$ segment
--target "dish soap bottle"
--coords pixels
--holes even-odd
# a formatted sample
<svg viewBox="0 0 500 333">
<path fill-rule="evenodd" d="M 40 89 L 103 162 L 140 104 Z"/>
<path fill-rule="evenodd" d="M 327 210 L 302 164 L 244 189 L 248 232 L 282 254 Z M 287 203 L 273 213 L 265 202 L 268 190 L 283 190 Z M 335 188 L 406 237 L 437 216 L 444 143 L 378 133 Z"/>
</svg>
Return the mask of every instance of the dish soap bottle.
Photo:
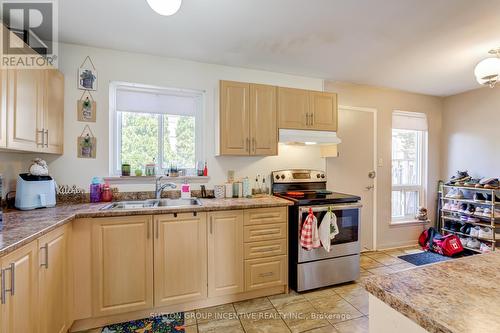
<svg viewBox="0 0 500 333">
<path fill-rule="evenodd" d="M 183 199 L 187 199 L 191 198 L 191 193 L 190 186 L 185 179 L 184 184 L 181 185 L 181 198 Z"/>
</svg>

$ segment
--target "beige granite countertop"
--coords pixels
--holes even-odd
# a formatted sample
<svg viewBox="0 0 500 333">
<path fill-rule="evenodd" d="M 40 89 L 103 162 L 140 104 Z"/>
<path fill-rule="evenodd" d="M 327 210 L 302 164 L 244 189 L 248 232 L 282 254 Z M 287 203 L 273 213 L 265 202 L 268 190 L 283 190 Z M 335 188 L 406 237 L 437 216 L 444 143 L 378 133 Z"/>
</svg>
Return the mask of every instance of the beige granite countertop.
<svg viewBox="0 0 500 333">
<path fill-rule="evenodd" d="M 500 332 L 500 253 L 494 252 L 487 254 L 477 255 L 419 267 L 396 273 L 367 279 L 364 287 L 372 294 L 428 331 L 433 333 L 486 332 Z"/>
<path fill-rule="evenodd" d="M 202 205 L 195 207 L 164 207 L 128 210 L 99 210 L 110 203 L 83 204 L 59 205 L 53 208 L 47 208 L 29 211 L 24 211 L 12 210 L 3 213 L 3 229 L 0 233 L 0 257 L 16 249 L 64 224 L 68 223 L 77 218 L 107 217 L 116 216 L 143 215 L 151 215 L 199 211 L 209 211 L 274 207 L 293 205 L 291 201 L 272 196 L 258 198 L 214 199 L 200 199 Z"/>
</svg>

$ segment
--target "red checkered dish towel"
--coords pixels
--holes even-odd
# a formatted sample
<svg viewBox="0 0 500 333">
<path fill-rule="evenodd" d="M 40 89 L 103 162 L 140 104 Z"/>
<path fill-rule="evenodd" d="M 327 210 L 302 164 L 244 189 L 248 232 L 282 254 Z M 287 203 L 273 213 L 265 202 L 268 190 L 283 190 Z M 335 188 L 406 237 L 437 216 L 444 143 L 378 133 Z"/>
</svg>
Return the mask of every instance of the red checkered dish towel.
<svg viewBox="0 0 500 333">
<path fill-rule="evenodd" d="M 301 233 L 300 238 L 300 244 L 303 248 L 307 250 L 311 250 L 317 248 L 321 246 L 318 233 L 318 223 L 317 219 L 313 213 L 312 208 L 310 208 L 309 213 L 302 225 Z"/>
</svg>

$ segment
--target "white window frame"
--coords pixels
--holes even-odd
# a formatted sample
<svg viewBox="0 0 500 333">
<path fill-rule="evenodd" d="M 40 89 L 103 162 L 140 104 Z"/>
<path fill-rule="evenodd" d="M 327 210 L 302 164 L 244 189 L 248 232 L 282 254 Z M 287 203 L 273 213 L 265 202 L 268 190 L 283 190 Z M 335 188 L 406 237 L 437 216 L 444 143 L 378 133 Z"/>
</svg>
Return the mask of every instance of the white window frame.
<svg viewBox="0 0 500 333">
<path fill-rule="evenodd" d="M 428 131 L 414 129 L 418 132 L 418 145 L 422 147 L 418 150 L 418 157 L 417 161 L 420 161 L 418 168 L 418 177 L 420 181 L 420 185 L 396 185 L 392 184 L 392 155 L 391 158 L 391 224 L 402 224 L 420 222 L 416 220 L 415 215 L 408 215 L 397 217 L 392 216 L 392 191 L 418 191 L 419 206 L 427 207 L 427 185 L 428 163 Z M 400 129 L 391 129 L 391 135 L 393 130 L 398 130 Z M 392 147 L 391 149 L 391 156 L 392 154 Z"/>
<path fill-rule="evenodd" d="M 138 84 L 126 82 L 111 82 L 109 96 L 110 120 L 110 140 L 109 151 L 111 152 L 109 168 L 109 176 L 121 176 L 121 118 L 118 113 L 122 112 L 116 108 L 116 93 L 118 89 L 135 89 L 148 90 L 153 93 L 178 94 L 186 94 L 193 95 L 196 99 L 195 126 L 195 161 L 202 161 L 206 160 L 205 155 L 204 139 L 205 132 L 204 125 L 204 105 L 205 91 L 174 88 L 168 88 L 150 85 Z M 168 167 L 163 165 L 163 133 L 164 129 L 163 124 L 164 121 L 158 112 L 159 122 L 159 127 L 158 144 L 159 154 L 157 157 L 157 164 L 161 163 L 159 167 L 162 175 Z M 151 161 L 144 161 L 145 164 Z M 196 169 L 196 165 L 193 167 Z"/>
</svg>

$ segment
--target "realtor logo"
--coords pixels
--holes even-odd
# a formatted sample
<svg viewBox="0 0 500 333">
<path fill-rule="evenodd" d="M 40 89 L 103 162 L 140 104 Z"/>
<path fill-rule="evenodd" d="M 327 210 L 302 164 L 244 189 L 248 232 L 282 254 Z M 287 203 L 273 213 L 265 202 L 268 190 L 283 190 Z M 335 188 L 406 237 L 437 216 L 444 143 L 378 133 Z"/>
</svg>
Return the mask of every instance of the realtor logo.
<svg viewBox="0 0 500 333">
<path fill-rule="evenodd" d="M 57 5 L 56 0 L 33 0 L 29 1 L 11 0 L 3 0 L 1 3 L 1 15 L 4 26 L 2 28 L 2 56 L 0 67 L 5 68 L 11 68 L 36 69 L 52 67 L 56 67 L 57 53 L 58 49 L 57 16 Z"/>
</svg>

